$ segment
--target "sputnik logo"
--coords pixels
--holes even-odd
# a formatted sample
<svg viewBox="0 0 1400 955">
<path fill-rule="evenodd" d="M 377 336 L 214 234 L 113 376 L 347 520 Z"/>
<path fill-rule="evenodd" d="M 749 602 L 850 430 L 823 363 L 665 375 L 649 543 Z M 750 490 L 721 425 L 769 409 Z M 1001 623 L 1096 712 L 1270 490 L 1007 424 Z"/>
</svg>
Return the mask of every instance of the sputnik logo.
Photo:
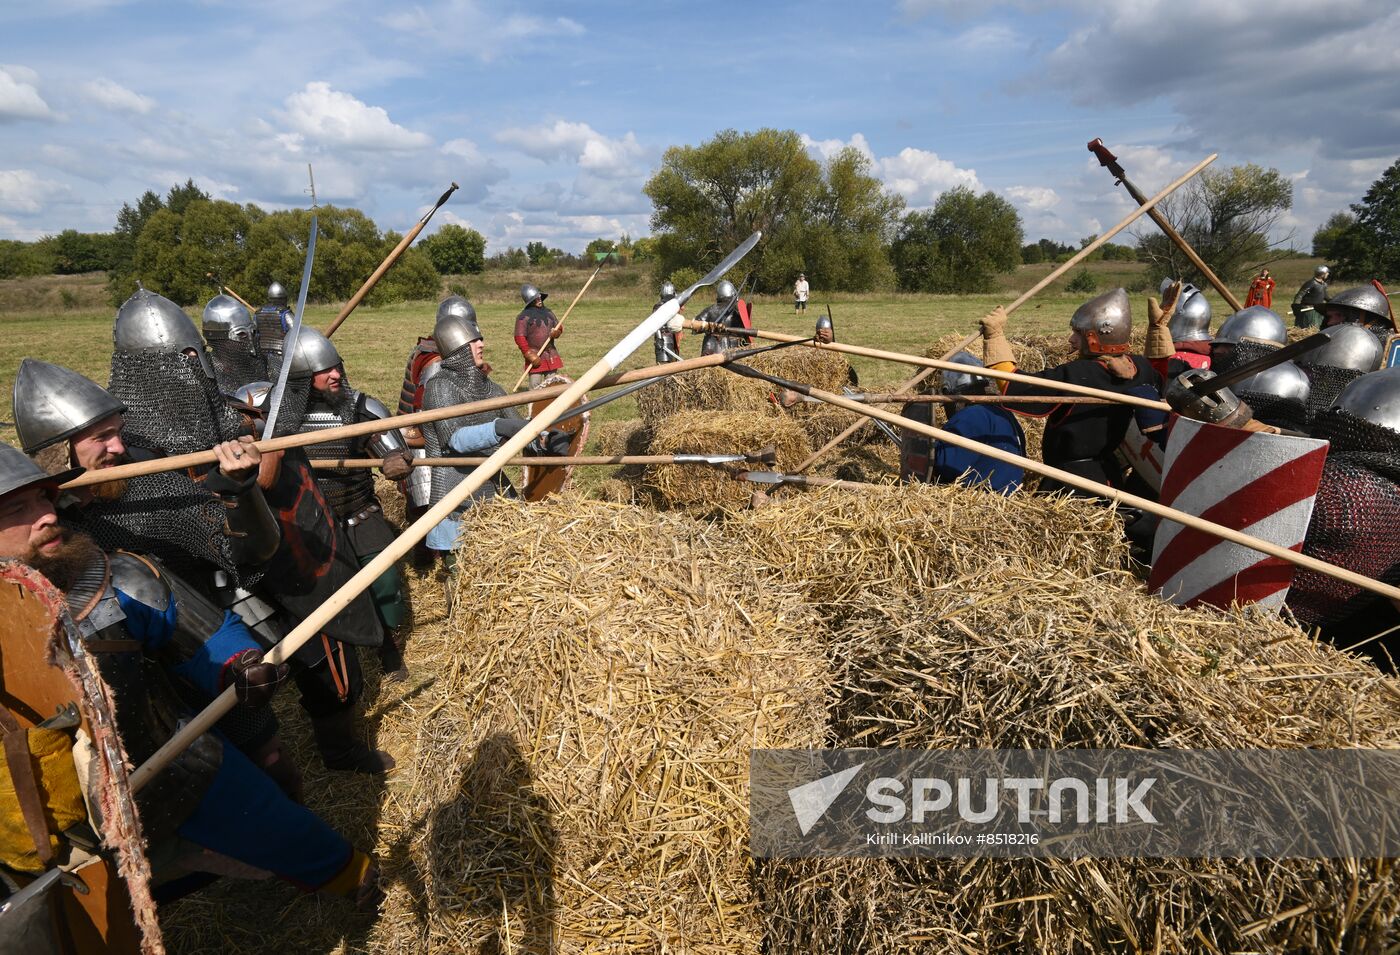
<svg viewBox="0 0 1400 955">
<path fill-rule="evenodd" d="M 844 770 L 788 790 L 788 795 L 803 836 L 807 835 L 854 778 L 865 764 L 861 763 Z"/>
</svg>

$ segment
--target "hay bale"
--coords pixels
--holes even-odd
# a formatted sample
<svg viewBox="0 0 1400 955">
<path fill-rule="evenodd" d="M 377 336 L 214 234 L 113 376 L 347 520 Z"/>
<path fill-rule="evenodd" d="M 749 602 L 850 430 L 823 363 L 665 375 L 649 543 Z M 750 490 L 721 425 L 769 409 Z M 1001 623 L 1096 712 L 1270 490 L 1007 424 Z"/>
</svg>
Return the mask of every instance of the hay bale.
<svg viewBox="0 0 1400 955">
<path fill-rule="evenodd" d="M 1400 694 L 1377 686 L 1385 679 L 1369 664 L 1314 642 L 1272 614 L 1178 610 L 1149 595 L 1126 573 L 1101 573 L 1087 583 L 1079 572 L 1053 572 L 966 579 L 958 591 L 927 589 L 852 617 L 833 637 L 841 693 L 832 711 L 835 745 L 934 748 L 1199 748 L 1394 747 L 1400 743 Z M 774 951 L 925 952 L 924 939 L 977 939 L 976 951 L 1323 951 L 1345 938 L 1350 951 L 1379 951 L 1400 942 L 1400 870 L 1393 861 L 1048 859 L 802 860 L 764 864 L 759 869 Z"/>
<path fill-rule="evenodd" d="M 771 444 L 777 448 L 777 470 L 793 468 L 812 451 L 805 429 L 794 420 L 784 417 L 759 417 L 733 412 L 684 411 L 667 417 L 656 428 L 648 453 L 655 454 L 700 453 L 751 453 Z M 745 482 L 730 480 L 726 474 L 713 468 L 691 465 L 662 465 L 646 468 L 645 482 L 655 493 L 660 503 L 673 507 L 697 506 L 707 508 L 745 504 L 749 499 L 753 487 Z"/>
<path fill-rule="evenodd" d="M 636 401 L 643 423 L 654 429 L 668 416 L 682 411 L 707 410 L 774 416 L 781 414 L 783 410 L 773 402 L 773 386 L 720 368 L 705 368 L 668 377 L 638 392 Z M 849 363 L 843 354 L 800 346 L 764 353 L 745 359 L 744 363 L 762 372 L 836 392 L 849 381 Z"/>
<path fill-rule="evenodd" d="M 447 951 L 555 952 L 608 951 L 758 952 L 762 923 L 752 891 L 746 850 L 748 760 L 750 747 L 821 745 L 824 729 L 823 700 L 831 683 L 825 662 L 809 640 L 816 616 L 796 595 L 752 578 L 728 559 L 717 528 L 687 518 L 562 496 L 526 510 L 508 501 L 477 509 L 459 559 L 484 572 L 462 576 L 451 627 L 413 651 L 436 662 L 438 681 L 408 705 L 419 714 L 390 730 L 400 761 L 393 795 L 385 806 L 386 874 L 392 884 L 370 948 L 388 952 Z"/>
</svg>

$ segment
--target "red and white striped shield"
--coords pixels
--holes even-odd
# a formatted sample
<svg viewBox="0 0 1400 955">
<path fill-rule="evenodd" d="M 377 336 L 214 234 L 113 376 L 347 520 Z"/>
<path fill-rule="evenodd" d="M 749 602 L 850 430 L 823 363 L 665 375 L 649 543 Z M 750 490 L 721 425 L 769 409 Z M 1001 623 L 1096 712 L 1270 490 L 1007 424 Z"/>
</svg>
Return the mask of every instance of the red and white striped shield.
<svg viewBox="0 0 1400 955">
<path fill-rule="evenodd" d="M 1163 504 L 1296 551 L 1300 548 L 1309 523 L 1327 449 L 1326 440 L 1250 432 L 1177 417 L 1168 440 L 1160 499 Z M 1293 579 L 1294 565 L 1164 519 L 1155 536 L 1149 588 L 1177 605 L 1229 607 L 1232 603 L 1259 603 L 1275 609 L 1281 607 Z"/>
<path fill-rule="evenodd" d="M 1164 451 L 1156 442 L 1144 434 L 1134 418 L 1129 424 L 1119 451 L 1125 463 L 1154 491 L 1160 491 L 1161 487 L 1164 459 Z"/>
</svg>

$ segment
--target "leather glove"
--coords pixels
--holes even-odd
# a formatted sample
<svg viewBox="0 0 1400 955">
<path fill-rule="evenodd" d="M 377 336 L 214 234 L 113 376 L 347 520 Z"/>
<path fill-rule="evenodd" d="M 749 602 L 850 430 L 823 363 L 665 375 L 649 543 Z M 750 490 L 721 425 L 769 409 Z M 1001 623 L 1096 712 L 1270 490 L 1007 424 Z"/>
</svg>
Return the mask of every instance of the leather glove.
<svg viewBox="0 0 1400 955">
<path fill-rule="evenodd" d="M 1181 289 L 1181 282 L 1175 282 L 1164 292 L 1160 305 L 1153 297 L 1148 298 L 1149 327 L 1146 341 L 1145 354 L 1148 359 L 1157 359 L 1168 358 L 1176 352 L 1169 327 L 1169 322 L 1174 312 Z"/>
<path fill-rule="evenodd" d="M 999 364 L 1015 364 L 1014 355 L 1004 332 L 1009 319 L 1004 307 L 998 306 L 980 320 L 980 328 L 983 339 L 984 363 L 989 367 Z"/>
<path fill-rule="evenodd" d="M 555 325 L 552 329 L 549 336 L 552 341 L 562 336 L 563 326 L 561 323 Z"/>
<path fill-rule="evenodd" d="M 245 649 L 225 662 L 222 682 L 223 688 L 233 685 L 239 703 L 254 708 L 263 708 L 270 704 L 275 693 L 288 676 L 290 667 L 286 664 L 272 664 L 264 661 L 263 652 L 257 649 Z"/>
<path fill-rule="evenodd" d="M 525 359 L 527 364 L 532 367 L 538 363 L 540 359 L 540 355 L 535 350 L 527 350 L 525 353 Z"/>
<path fill-rule="evenodd" d="M 548 429 L 536 437 L 526 448 L 526 454 L 538 456 L 564 456 L 569 453 L 572 436 L 563 430 Z"/>
<path fill-rule="evenodd" d="M 522 418 L 501 417 L 496 419 L 494 423 L 495 431 L 498 438 L 503 441 L 508 440 L 525 427 L 527 420 Z"/>
<path fill-rule="evenodd" d="M 412 471 L 411 461 L 412 459 L 408 452 L 401 450 L 391 452 L 385 455 L 381 464 L 381 472 L 386 479 L 393 481 L 398 481 L 406 479 Z"/>
</svg>

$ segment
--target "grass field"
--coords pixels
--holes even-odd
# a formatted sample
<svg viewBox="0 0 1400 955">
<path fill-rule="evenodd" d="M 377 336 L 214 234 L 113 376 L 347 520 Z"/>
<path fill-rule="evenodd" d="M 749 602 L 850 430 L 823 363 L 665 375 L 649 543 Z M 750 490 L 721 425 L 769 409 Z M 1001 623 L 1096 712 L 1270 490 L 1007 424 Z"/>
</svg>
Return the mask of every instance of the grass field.
<svg viewBox="0 0 1400 955">
<path fill-rule="evenodd" d="M 818 287 L 805 317 L 794 315 L 787 296 L 758 296 L 755 309 L 756 325 L 762 329 L 794 334 L 809 334 L 817 313 L 830 304 L 840 341 L 917 354 L 942 335 L 975 331 L 978 318 L 997 304 L 1005 304 L 1050 272 L 1051 265 L 1034 265 L 1006 276 L 1004 291 L 983 295 L 826 294 Z M 108 376 L 114 309 L 103 303 L 104 275 L 0 280 L 0 381 L 11 384 L 21 359 L 30 356 L 66 365 L 105 385 Z M 357 310 L 334 337 L 353 385 L 395 405 L 405 361 L 418 336 L 431 333 L 436 303 L 423 302 Z M 641 269 L 605 269 L 575 310 L 559 343 L 568 371 L 579 373 L 598 359 L 648 312 L 656 298 Z M 509 388 L 523 367 L 512 337 L 519 284 L 529 278 L 552 293 L 549 303 L 561 316 L 589 273 L 578 270 L 558 270 L 532 277 L 523 272 L 447 278 L 446 287 L 465 282 L 477 308 L 495 378 Z M 1063 278 L 1033 299 L 1012 317 L 1011 334 L 1056 334 L 1066 330 L 1070 315 L 1086 296 L 1063 292 Z M 1136 263 L 1099 262 L 1088 266 L 1103 291 L 1116 285 L 1143 286 L 1146 268 Z M 908 366 L 857 357 L 853 360 L 863 386 L 872 389 L 904 380 L 912 373 Z M 1298 259 L 1277 263 L 1277 308 L 1283 313 L 1294 289 L 1311 273 L 1316 260 Z M 636 418 L 636 402 L 629 396 L 596 411 L 593 426 Z M 15 442 L 10 412 L 11 387 L 0 394 L 0 440 Z M 324 329 L 338 309 L 335 305 L 308 306 L 307 322 Z M 651 364 L 650 345 L 636 352 L 624 368 Z M 1146 292 L 1133 294 L 1135 317 L 1144 321 Z M 693 316 L 711 298 L 702 291 L 686 310 Z M 681 345 L 685 356 L 698 354 L 698 338 L 688 337 Z M 1218 315 L 1229 312 L 1214 291 L 1210 293 Z M 62 307 L 63 293 L 78 305 Z"/>
</svg>

